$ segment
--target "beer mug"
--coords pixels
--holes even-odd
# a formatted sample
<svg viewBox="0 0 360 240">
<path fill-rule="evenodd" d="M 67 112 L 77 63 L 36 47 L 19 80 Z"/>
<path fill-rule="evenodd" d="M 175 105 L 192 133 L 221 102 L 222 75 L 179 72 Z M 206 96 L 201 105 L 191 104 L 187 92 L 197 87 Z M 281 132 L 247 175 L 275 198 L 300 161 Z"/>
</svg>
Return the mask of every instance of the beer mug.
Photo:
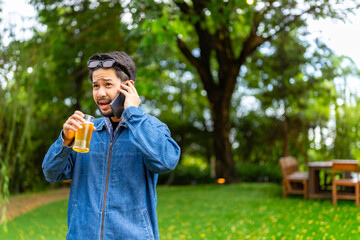
<svg viewBox="0 0 360 240">
<path fill-rule="evenodd" d="M 75 135 L 74 145 L 73 146 L 73 150 L 78 152 L 83 153 L 89 152 L 89 147 L 92 134 L 94 125 L 94 121 L 95 119 L 93 116 L 85 114 L 84 118 L 85 122 L 81 122 L 82 128 L 77 131 Z"/>
</svg>

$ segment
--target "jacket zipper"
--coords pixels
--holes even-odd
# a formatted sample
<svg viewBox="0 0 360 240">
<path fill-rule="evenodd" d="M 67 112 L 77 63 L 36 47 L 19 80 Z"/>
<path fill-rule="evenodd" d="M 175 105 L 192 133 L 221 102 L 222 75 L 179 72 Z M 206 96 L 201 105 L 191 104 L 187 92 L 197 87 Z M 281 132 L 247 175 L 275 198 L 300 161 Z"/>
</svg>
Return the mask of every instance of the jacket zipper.
<svg viewBox="0 0 360 240">
<path fill-rule="evenodd" d="M 115 137 L 118 129 L 115 132 L 113 138 L 113 139 L 110 144 L 109 158 L 107 168 L 106 179 L 104 195 L 102 211 L 101 229 L 101 231 L 100 240 L 104 239 L 103 238 L 104 223 L 105 213 L 106 202 L 108 186 L 109 177 L 110 167 L 112 152 L 113 142 L 115 141 Z M 110 132 L 108 131 L 110 139 L 111 139 Z"/>
<path fill-rule="evenodd" d="M 103 236 L 104 221 L 105 213 L 106 202 L 108 186 L 109 175 L 111 159 L 112 151 L 113 142 L 111 142 L 110 147 L 109 158 L 107 168 L 106 180 L 105 187 L 103 203 L 102 212 L 101 230 L 100 240 L 104 239 L 103 238 Z"/>
</svg>

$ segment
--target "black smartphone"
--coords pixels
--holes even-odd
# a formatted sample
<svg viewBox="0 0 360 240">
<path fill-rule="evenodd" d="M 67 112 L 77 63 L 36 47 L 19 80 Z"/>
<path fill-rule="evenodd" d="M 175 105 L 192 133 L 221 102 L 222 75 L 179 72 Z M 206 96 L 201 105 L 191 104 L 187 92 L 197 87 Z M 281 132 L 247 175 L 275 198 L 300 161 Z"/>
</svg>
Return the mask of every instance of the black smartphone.
<svg viewBox="0 0 360 240">
<path fill-rule="evenodd" d="M 118 93 L 118 94 L 115 98 L 110 104 L 112 111 L 117 119 L 120 119 L 124 110 L 125 95 L 121 94 L 123 93 Z"/>
</svg>

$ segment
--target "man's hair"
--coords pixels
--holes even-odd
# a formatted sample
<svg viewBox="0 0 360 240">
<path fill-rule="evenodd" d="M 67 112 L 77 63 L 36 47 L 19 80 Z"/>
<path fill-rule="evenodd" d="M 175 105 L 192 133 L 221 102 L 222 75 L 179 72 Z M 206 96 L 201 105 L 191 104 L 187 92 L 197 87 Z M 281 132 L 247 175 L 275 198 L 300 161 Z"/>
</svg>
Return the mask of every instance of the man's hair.
<svg viewBox="0 0 360 240">
<path fill-rule="evenodd" d="M 115 70 L 116 76 L 122 80 L 120 81 L 133 80 L 135 83 L 136 77 L 136 67 L 134 61 L 124 52 L 112 51 L 114 52 L 104 53 L 97 53 L 93 55 L 88 59 L 91 60 L 100 60 L 111 59 L 115 60 L 115 64 L 112 68 L 116 69 Z M 94 70 L 97 70 L 95 69 L 90 69 L 90 80 L 93 81 L 92 76 Z"/>
</svg>

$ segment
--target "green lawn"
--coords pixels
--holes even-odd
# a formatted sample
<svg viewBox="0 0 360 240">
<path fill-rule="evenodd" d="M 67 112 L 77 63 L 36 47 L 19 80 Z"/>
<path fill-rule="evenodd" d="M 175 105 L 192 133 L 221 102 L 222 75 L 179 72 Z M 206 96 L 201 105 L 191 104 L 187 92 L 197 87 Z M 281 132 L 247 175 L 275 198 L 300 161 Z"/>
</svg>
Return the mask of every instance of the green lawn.
<svg viewBox="0 0 360 240">
<path fill-rule="evenodd" d="M 360 239 L 360 207 L 356 209 L 354 201 L 339 201 L 338 206 L 333 207 L 330 200 L 304 200 L 299 196 L 292 196 L 286 199 L 281 199 L 281 186 L 273 184 L 243 183 L 242 184 L 218 186 L 212 185 L 176 187 L 158 187 L 158 215 L 161 239 L 211 239 L 215 240 L 232 239 L 344 239 Z M 48 240 L 55 239 L 65 239 L 66 231 L 66 221 L 67 201 L 60 201 L 39 208 L 19 217 L 8 223 L 8 233 L 0 233 L 0 239 L 9 240 L 27 239 L 31 240 L 44 239 Z"/>
</svg>

